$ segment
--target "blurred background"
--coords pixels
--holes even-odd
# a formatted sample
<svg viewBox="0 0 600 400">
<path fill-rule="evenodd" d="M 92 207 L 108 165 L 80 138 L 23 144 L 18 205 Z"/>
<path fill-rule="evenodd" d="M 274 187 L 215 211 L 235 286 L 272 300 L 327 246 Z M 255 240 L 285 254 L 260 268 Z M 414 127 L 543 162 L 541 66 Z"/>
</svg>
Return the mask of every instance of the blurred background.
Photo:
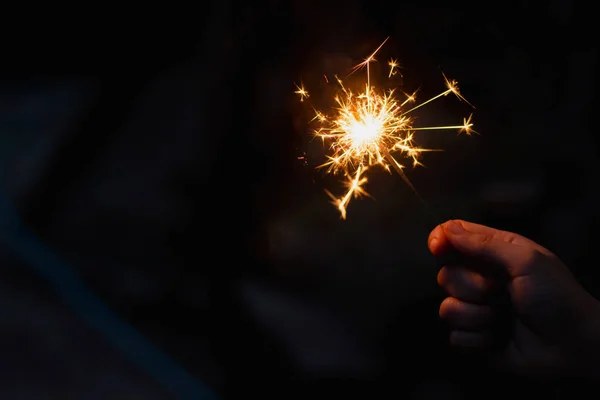
<svg viewBox="0 0 600 400">
<path fill-rule="evenodd" d="M 442 294 L 435 283 L 440 263 L 427 252 L 427 235 L 439 220 L 462 218 L 527 235 L 558 254 L 592 293 L 600 296 L 599 277 L 591 252 L 598 236 L 598 195 L 597 129 L 591 122 L 596 96 L 597 49 L 590 6 L 579 0 L 478 2 L 406 1 L 275 1 L 240 3 L 223 0 L 206 3 L 201 12 L 174 8 L 146 9 L 130 16 L 110 9 L 57 11 L 64 16 L 54 20 L 14 11 L 2 39 L 4 74 L 0 82 L 0 367 L 0 398 L 168 399 L 201 392 L 201 385 L 225 399 L 253 395 L 286 399 L 322 395 L 351 398 L 463 399 L 529 394 L 571 398 L 585 386 L 578 382 L 527 382 L 488 371 L 483 362 L 448 350 L 446 328 L 437 317 Z M 437 218 L 433 218 L 399 177 L 373 173 L 367 189 L 374 198 L 351 202 L 344 222 L 323 191 L 343 189 L 314 168 L 321 155 L 309 144 L 306 108 L 293 93 L 295 82 L 313 83 L 324 72 L 357 64 L 389 35 L 381 60 L 397 56 L 402 66 L 402 89 L 426 99 L 445 89 L 440 70 L 459 82 L 462 93 L 477 110 L 449 96 L 420 110 L 421 125 L 459 124 L 472 112 L 477 136 L 456 135 L 454 131 L 426 132 L 415 137 L 418 145 L 445 149 L 422 157 L 425 167 L 407 168 L 407 174 Z"/>
</svg>

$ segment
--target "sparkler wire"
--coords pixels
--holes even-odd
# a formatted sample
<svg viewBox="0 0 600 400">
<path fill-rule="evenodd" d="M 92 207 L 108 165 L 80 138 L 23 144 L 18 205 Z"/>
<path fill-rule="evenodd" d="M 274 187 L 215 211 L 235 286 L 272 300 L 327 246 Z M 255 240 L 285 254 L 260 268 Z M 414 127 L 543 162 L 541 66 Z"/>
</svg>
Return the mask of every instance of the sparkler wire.
<svg viewBox="0 0 600 400">
<path fill-rule="evenodd" d="M 442 221 L 433 210 L 420 194 L 404 172 L 401 167 L 384 146 L 381 149 L 384 155 L 388 160 L 394 169 L 403 180 L 411 189 L 413 193 L 419 200 L 432 218 L 435 226 L 440 225 Z"/>
</svg>

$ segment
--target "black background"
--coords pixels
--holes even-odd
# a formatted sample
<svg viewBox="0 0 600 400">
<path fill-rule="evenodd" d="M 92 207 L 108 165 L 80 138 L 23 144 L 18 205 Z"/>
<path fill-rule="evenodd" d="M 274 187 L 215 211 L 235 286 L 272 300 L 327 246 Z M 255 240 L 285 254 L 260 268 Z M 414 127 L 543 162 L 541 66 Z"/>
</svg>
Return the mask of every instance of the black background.
<svg viewBox="0 0 600 400">
<path fill-rule="evenodd" d="M 367 188 L 374 198 L 352 202 L 343 222 L 322 189 L 341 190 L 334 180 L 313 169 L 320 156 L 307 140 L 306 109 L 293 94 L 294 82 L 314 82 L 323 72 L 356 64 L 390 35 L 380 59 L 400 58 L 403 87 L 425 99 L 444 90 L 440 69 L 459 82 L 462 92 L 477 110 L 449 97 L 424 108 L 418 115 L 424 125 L 458 124 L 472 111 L 477 136 L 456 135 L 453 131 L 418 134 L 418 144 L 445 150 L 424 155 L 424 166 L 406 172 L 437 219 L 462 218 L 527 235 L 558 254 L 587 288 L 596 294 L 599 282 L 593 250 L 597 236 L 598 164 L 594 118 L 596 50 L 592 9 L 581 1 L 526 2 L 374 2 L 271 1 L 253 5 L 218 1 L 192 10 L 169 7 L 122 10 L 105 7 L 28 12 L 7 12 L 2 42 L 4 71 L 0 93 L 0 170 L 4 191 L 27 226 L 56 251 L 107 304 L 196 377 L 226 397 L 257 395 L 291 399 L 317 395 L 376 398 L 490 398 L 532 394 L 571 397 L 585 386 L 568 382 L 530 382 L 488 371 L 483 360 L 448 350 L 446 329 L 436 316 L 442 295 L 434 282 L 439 264 L 427 251 L 426 238 L 436 222 L 398 176 L 373 173 Z M 2 398 L 169 398 L 170 393 L 83 322 L 42 277 L 34 275 L 8 245 L 3 246 L 0 271 Z M 307 151 L 308 165 L 296 159 Z"/>
</svg>

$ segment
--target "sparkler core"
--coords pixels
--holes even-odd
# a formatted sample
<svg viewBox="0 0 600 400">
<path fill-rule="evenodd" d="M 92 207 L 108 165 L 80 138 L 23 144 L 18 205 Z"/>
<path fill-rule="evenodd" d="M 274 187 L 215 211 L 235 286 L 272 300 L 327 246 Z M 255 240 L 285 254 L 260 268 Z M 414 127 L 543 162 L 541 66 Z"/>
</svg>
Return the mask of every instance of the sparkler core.
<svg viewBox="0 0 600 400">
<path fill-rule="evenodd" d="M 387 38 L 373 53 L 362 62 L 354 67 L 351 74 L 366 67 L 366 82 L 364 91 L 357 94 L 346 88 L 340 78 L 336 78 L 340 93 L 334 98 L 336 105 L 329 113 L 317 110 L 311 122 L 316 121 L 320 126 L 312 132 L 329 146 L 328 161 L 317 168 L 327 168 L 327 172 L 334 174 L 344 173 L 346 180 L 343 185 L 347 188 L 345 195 L 339 198 L 326 190 L 340 212 L 342 219 L 346 218 L 346 209 L 352 197 L 369 196 L 364 187 L 368 179 L 363 175 L 371 166 L 378 165 L 388 171 L 394 169 L 418 196 L 417 191 L 403 171 L 403 167 L 391 154 L 402 155 L 412 160 L 413 166 L 418 166 L 421 153 L 428 151 L 442 151 L 438 149 L 425 149 L 413 146 L 414 131 L 453 129 L 469 134 L 473 134 L 471 116 L 462 120 L 464 125 L 427 127 L 412 127 L 413 120 L 409 114 L 428 103 L 452 93 L 460 99 L 470 105 L 460 93 L 456 81 L 448 80 L 444 74 L 446 90 L 434 97 L 407 110 L 403 109 L 407 104 L 415 102 L 416 93 L 409 95 L 401 103 L 395 95 L 395 91 L 378 90 L 371 85 L 370 72 L 370 63 L 376 61 L 374 57 L 389 38 Z M 309 97 L 308 91 L 301 85 L 296 87 L 301 102 Z M 391 60 L 388 64 L 390 68 L 389 77 L 397 73 L 398 64 L 396 60 Z"/>
</svg>

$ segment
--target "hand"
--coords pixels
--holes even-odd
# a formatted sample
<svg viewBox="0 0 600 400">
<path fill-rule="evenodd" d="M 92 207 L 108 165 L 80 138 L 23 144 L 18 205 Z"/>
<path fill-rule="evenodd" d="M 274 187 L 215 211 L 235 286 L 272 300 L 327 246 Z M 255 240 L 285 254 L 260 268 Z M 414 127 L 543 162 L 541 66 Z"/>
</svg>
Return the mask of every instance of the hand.
<svg viewBox="0 0 600 400">
<path fill-rule="evenodd" d="M 439 257 L 450 252 L 459 253 L 463 265 L 449 265 L 441 269 L 438 275 L 438 282 L 450 295 L 440 305 L 440 316 L 452 326 L 450 341 L 455 346 L 479 349 L 490 348 L 496 338 L 492 327 L 499 310 L 493 306 L 492 297 L 496 289 L 505 290 L 510 300 L 512 320 L 509 338 L 495 359 L 514 372 L 524 375 L 556 373 L 598 375 L 600 371 L 600 303 L 582 288 L 566 266 L 550 251 L 530 240 L 519 235 L 455 219 L 436 227 L 429 236 L 429 248 L 433 255 Z M 497 271 L 502 272 L 506 279 L 498 279 Z"/>
</svg>

